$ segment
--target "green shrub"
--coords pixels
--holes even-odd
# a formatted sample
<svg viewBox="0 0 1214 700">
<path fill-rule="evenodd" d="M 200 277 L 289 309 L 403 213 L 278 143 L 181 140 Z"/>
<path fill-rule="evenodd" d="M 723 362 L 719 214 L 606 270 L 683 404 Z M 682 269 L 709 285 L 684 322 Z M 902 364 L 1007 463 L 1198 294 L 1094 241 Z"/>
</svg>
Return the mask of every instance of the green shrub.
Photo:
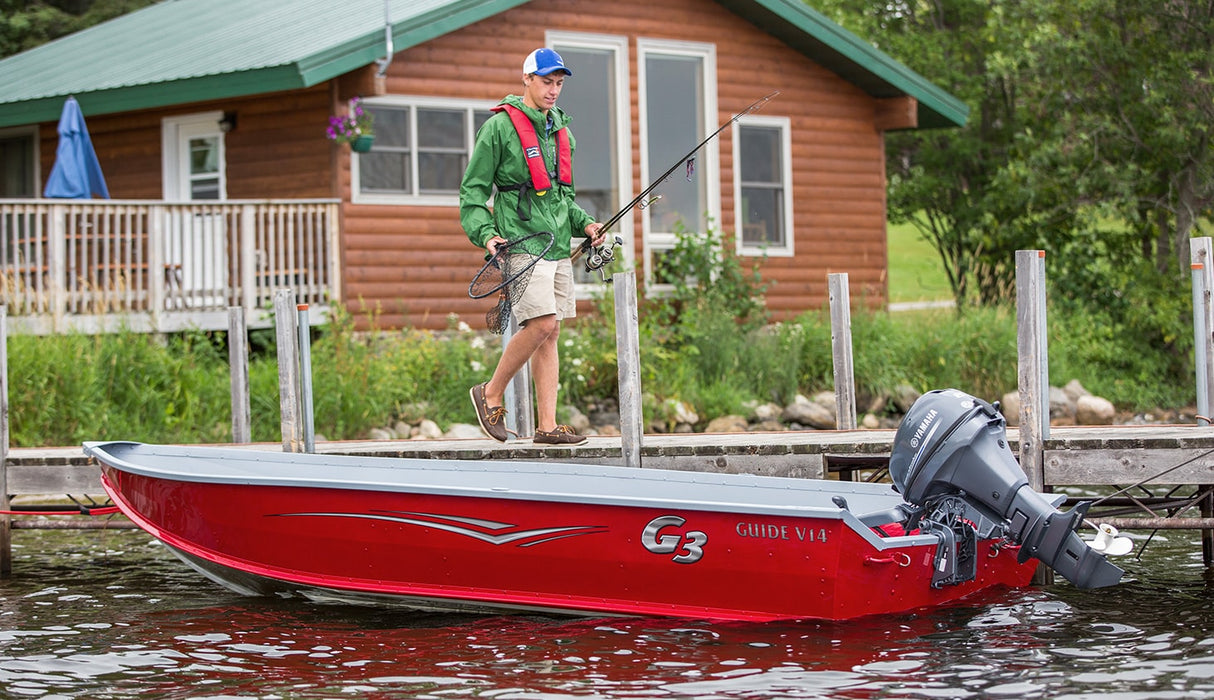
<svg viewBox="0 0 1214 700">
<path fill-rule="evenodd" d="M 9 336 L 9 397 L 13 446 L 72 445 L 86 440 L 119 439 L 175 443 L 230 441 L 229 371 L 224 334 L 191 332 L 164 337 L 126 332 L 111 335 Z M 671 400 L 690 404 L 704 423 L 723 414 L 743 413 L 755 402 L 787 403 L 795 396 L 834 388 L 829 312 L 807 312 L 793 321 L 768 325 L 761 305 L 762 285 L 730 255 L 706 257 L 702 248 L 679 253 L 699 257 L 686 264 L 705 279 L 677 283 L 674 295 L 644 301 L 639 311 L 642 388 L 646 421 L 671 422 Z M 327 325 L 315 330 L 311 347 L 314 415 L 317 432 L 331 439 L 362 439 L 371 428 L 428 417 L 444 429 L 453 423 L 476 423 L 466 390 L 491 375 L 501 351 L 500 339 L 459 326 L 439 332 L 413 330 L 356 332 L 350 316 L 338 310 Z M 1051 383 L 1059 386 L 1074 378 L 1124 409 L 1176 408 L 1193 403 L 1192 337 L 1181 318 L 1191 302 L 1166 291 L 1171 282 L 1142 275 L 1108 296 L 1104 304 L 1085 304 L 1063 295 L 1048 308 Z M 907 384 L 920 392 L 953 386 L 993 401 L 1017 386 L 1016 318 L 1010 309 L 991 307 L 895 313 L 857 309 L 852 315 L 854 377 L 861 400 Z M 563 328 L 561 340 L 561 402 L 583 408 L 618 394 L 613 299 L 605 293 L 593 311 Z M 277 358 L 272 336 L 258 331 L 251 340 L 250 384 L 254 441 L 280 440 Z"/>
</svg>

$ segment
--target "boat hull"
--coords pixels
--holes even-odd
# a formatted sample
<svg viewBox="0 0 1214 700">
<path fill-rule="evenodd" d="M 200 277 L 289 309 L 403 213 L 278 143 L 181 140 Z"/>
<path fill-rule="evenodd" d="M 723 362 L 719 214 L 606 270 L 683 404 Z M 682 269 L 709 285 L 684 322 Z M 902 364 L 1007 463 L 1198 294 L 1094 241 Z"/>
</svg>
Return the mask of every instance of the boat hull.
<svg viewBox="0 0 1214 700">
<path fill-rule="evenodd" d="M 297 593 L 314 599 L 397 604 L 424 609 L 517 611 L 530 610 L 583 615 L 650 615 L 739 620 L 766 620 L 800 618 L 839 620 L 940 606 L 993 586 L 1022 586 L 1030 582 L 1036 563 L 1018 563 L 1015 551 L 979 541 L 978 572 L 973 581 L 938 588 L 931 587 L 935 539 L 921 536 L 878 537 L 851 516 L 817 510 L 784 513 L 779 507 L 752 509 L 723 503 L 716 506 L 670 500 L 640 505 L 610 498 L 587 502 L 532 496 L 490 487 L 475 495 L 321 485 L 313 478 L 300 485 L 213 478 L 198 480 L 121 468 L 102 459 L 102 482 L 112 499 L 131 519 L 214 580 L 246 594 Z"/>
</svg>

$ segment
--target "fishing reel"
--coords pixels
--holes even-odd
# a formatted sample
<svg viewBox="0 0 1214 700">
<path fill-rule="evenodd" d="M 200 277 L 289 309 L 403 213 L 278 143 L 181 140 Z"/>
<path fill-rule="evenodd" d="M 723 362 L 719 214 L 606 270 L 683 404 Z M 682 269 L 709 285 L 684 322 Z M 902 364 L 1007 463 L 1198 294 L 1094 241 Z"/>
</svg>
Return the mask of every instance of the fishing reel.
<svg viewBox="0 0 1214 700">
<path fill-rule="evenodd" d="M 611 280 L 605 269 L 615 258 L 615 248 L 623 245 L 623 238 L 616 234 L 610 242 L 600 246 L 592 247 L 585 261 L 585 269 L 587 273 L 597 271 L 604 283 Z"/>
</svg>

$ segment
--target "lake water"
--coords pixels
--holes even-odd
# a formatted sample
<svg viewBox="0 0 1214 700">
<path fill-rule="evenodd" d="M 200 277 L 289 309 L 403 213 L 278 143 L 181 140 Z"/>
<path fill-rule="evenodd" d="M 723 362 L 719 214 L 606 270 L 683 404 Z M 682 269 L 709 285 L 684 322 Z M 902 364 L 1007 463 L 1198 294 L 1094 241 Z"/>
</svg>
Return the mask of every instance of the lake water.
<svg viewBox="0 0 1214 700">
<path fill-rule="evenodd" d="M 1160 532 L 1141 555 L 1117 560 L 1129 572 L 1120 587 L 1082 593 L 1066 583 L 999 592 L 947 609 L 834 624 L 799 622 L 752 624 L 653 619 L 564 619 L 530 616 L 435 615 L 233 595 L 200 576 L 140 531 L 14 531 L 14 576 L 0 583 L 0 698 L 529 698 L 1101 698 L 1214 698 L 1214 575 L 1202 565 L 1197 532 Z"/>
</svg>

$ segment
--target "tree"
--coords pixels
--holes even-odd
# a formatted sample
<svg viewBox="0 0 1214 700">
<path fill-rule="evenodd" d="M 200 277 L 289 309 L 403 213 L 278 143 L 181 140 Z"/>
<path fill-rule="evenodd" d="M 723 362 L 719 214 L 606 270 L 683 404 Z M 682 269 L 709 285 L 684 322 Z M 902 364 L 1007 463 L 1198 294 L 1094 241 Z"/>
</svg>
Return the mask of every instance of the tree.
<svg viewBox="0 0 1214 700">
<path fill-rule="evenodd" d="M 1078 249 L 1102 259 L 1109 268 L 1137 269 L 1144 260 L 1179 285 L 1188 269 L 1188 238 L 1205 225 L 1214 204 L 1214 152 L 1209 135 L 1214 121 L 1214 3 L 1184 0 L 824 0 L 820 4 L 832 17 L 967 102 L 973 111 L 964 129 L 888 134 L 890 219 L 913 221 L 939 251 L 959 305 L 967 301 L 973 288 L 981 302 L 1003 299 L 1011 288 L 1013 251 L 1021 248 Z"/>
<path fill-rule="evenodd" d="M 1039 121 L 1051 124 L 1051 147 L 1070 162 L 1077 201 L 1125 224 L 1122 229 L 1106 227 L 1104 246 L 1116 262 L 1128 265 L 1136 258 L 1152 262 L 1159 273 L 1187 280 L 1190 236 L 1200 231 L 1214 204 L 1214 150 L 1209 133 L 1214 126 L 1214 2 L 1189 0 L 1076 0 L 1042 3 L 1031 19 L 1046 28 L 1030 48 L 1050 77 L 1028 83 Z"/>
<path fill-rule="evenodd" d="M 153 4 L 157 0 L 0 0 L 0 58 L 21 52 L 66 35 Z"/>
<path fill-rule="evenodd" d="M 971 108 L 970 120 L 963 128 L 887 133 L 888 215 L 893 222 L 912 222 L 938 251 L 959 309 L 972 301 L 991 303 L 1006 299 L 1013 291 L 1015 250 L 1040 246 L 1051 232 L 1070 227 L 1073 212 L 1059 203 L 1062 193 L 1026 178 L 1014 165 L 1018 141 L 1029 129 L 1022 87 L 1022 61 L 1009 59 L 1007 44 L 1016 45 L 1030 28 L 1021 23 L 1013 0 L 899 0 L 825 0 L 817 4 L 834 19 L 966 102 Z"/>
</svg>

